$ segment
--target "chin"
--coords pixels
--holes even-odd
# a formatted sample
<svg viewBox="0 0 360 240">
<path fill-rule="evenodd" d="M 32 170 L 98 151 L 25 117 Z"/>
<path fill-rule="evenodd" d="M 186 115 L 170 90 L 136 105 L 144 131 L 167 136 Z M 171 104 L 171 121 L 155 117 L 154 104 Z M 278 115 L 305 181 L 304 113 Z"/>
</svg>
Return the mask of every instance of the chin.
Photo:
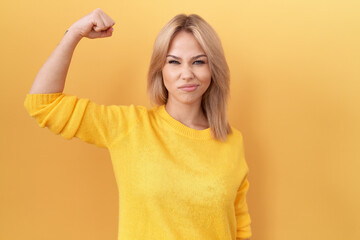
<svg viewBox="0 0 360 240">
<path fill-rule="evenodd" d="M 175 102 L 188 105 L 196 104 L 200 102 L 201 104 L 202 99 L 202 95 L 198 93 L 189 93 L 171 94 L 169 91 L 169 97 L 168 102 Z"/>
<path fill-rule="evenodd" d="M 183 98 L 177 99 L 178 101 L 184 104 L 186 104 L 191 105 L 196 103 L 200 101 L 201 103 L 201 98 L 196 98 L 186 97 L 188 98 Z"/>
</svg>

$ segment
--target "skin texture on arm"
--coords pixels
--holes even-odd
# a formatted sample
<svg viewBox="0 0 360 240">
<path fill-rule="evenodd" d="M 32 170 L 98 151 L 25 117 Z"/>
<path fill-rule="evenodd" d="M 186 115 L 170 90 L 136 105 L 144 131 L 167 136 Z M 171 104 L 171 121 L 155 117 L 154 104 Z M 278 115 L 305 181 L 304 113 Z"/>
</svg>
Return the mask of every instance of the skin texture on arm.
<svg viewBox="0 0 360 240">
<path fill-rule="evenodd" d="M 62 92 L 64 88 L 65 82 L 66 77 L 72 56 L 76 46 L 81 39 L 77 37 L 72 32 L 68 32 L 61 41 L 44 64 L 38 73 L 36 77 L 29 93 L 33 94 L 38 93 L 53 93 Z"/>
<path fill-rule="evenodd" d="M 83 37 L 92 38 L 96 38 L 111 37 L 113 30 L 112 26 L 116 23 L 100 9 L 97 9 L 74 23 L 68 30 L 58 45 L 44 64 L 36 76 L 30 91 L 29 94 L 42 93 L 55 93 L 62 92 L 64 88 L 66 78 L 73 53 L 78 43 Z"/>
</svg>

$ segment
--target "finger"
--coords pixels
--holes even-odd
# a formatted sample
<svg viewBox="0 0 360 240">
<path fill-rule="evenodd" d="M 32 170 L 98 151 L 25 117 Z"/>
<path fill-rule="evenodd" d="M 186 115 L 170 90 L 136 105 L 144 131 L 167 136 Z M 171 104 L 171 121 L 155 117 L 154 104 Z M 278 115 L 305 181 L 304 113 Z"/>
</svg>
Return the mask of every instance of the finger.
<svg viewBox="0 0 360 240">
<path fill-rule="evenodd" d="M 102 11 L 100 15 L 105 25 L 105 26 L 110 27 L 111 27 L 115 24 L 114 20 L 109 17 L 108 15 L 103 12 Z"/>
<path fill-rule="evenodd" d="M 97 16 L 97 17 L 94 22 L 93 30 L 97 32 L 100 32 L 107 29 L 108 28 L 105 24 L 100 16 Z"/>
<path fill-rule="evenodd" d="M 88 37 L 91 38 L 107 37 L 112 35 L 112 31 L 113 31 L 112 27 L 115 23 L 112 19 L 99 8 L 95 9 L 92 13 L 92 29 Z"/>
<path fill-rule="evenodd" d="M 88 36 L 88 38 L 94 39 L 95 38 L 101 38 L 113 36 L 112 35 L 114 29 L 111 26 L 109 29 L 98 32 L 92 31 Z"/>
<path fill-rule="evenodd" d="M 115 23 L 112 21 L 110 21 L 101 17 L 101 20 L 98 21 L 98 25 L 97 25 L 93 27 L 94 31 L 99 32 L 106 31 L 112 27 Z"/>
<path fill-rule="evenodd" d="M 97 9 L 96 9 L 92 12 L 93 20 L 93 30 L 97 32 L 99 32 L 107 29 L 108 27 L 104 21 L 104 20 L 102 16 L 103 15 L 103 11 L 99 8 Z"/>
<path fill-rule="evenodd" d="M 112 34 L 114 30 L 111 26 L 108 30 L 104 31 L 101 32 L 101 36 L 99 36 L 103 38 L 104 37 L 108 37 L 112 36 Z"/>
</svg>

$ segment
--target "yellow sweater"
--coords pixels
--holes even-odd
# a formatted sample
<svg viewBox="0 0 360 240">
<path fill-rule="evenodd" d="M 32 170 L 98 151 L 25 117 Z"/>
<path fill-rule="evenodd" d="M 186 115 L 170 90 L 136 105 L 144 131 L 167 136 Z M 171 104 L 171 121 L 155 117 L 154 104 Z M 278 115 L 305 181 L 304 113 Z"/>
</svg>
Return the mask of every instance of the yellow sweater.
<svg viewBox="0 0 360 240">
<path fill-rule="evenodd" d="M 163 240 L 212 240 L 245 239 L 251 237 L 250 218 L 246 201 L 246 195 L 249 186 L 248 177 L 248 167 L 244 157 L 243 140 L 241 133 L 232 127 L 234 133 L 229 135 L 226 142 L 220 142 L 213 139 L 210 130 L 195 130 L 184 125 L 170 116 L 163 105 L 154 107 L 149 110 L 142 106 L 100 105 L 85 99 L 60 93 L 49 94 L 27 94 L 24 105 L 30 115 L 34 117 L 41 127 L 47 127 L 53 132 L 69 139 L 76 137 L 84 141 L 109 149 L 119 192 L 119 210 L 118 239 L 125 240 Z"/>
</svg>

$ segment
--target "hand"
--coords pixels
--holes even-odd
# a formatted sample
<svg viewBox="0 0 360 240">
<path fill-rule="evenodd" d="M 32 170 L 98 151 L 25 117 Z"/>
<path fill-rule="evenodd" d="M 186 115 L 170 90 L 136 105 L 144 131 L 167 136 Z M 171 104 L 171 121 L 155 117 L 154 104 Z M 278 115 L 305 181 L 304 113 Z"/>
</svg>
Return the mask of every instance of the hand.
<svg viewBox="0 0 360 240">
<path fill-rule="evenodd" d="M 108 37 L 112 36 L 113 29 L 112 26 L 116 23 L 112 19 L 99 8 L 93 11 L 89 14 L 85 16 L 77 21 L 69 28 L 67 32 L 72 32 L 70 33 L 75 34 L 81 38 L 86 37 L 91 39 L 98 38 Z"/>
</svg>

